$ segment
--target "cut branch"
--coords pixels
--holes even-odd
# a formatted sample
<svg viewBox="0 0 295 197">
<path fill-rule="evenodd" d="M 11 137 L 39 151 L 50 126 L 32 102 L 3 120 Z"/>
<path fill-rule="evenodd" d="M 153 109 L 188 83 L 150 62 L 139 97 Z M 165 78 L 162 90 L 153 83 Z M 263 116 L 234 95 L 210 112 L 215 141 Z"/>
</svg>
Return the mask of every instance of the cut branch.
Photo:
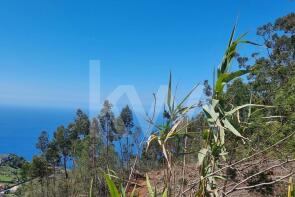
<svg viewBox="0 0 295 197">
<path fill-rule="evenodd" d="M 280 167 L 284 165 L 285 164 L 292 162 L 294 162 L 295 160 L 295 159 L 291 160 L 288 160 L 279 164 L 274 165 L 268 168 L 254 174 L 244 179 L 235 185 L 235 186 L 225 193 L 227 195 L 237 190 L 238 186 L 239 186 L 247 181 L 252 178 L 264 172 L 266 172 L 274 168 Z"/>
</svg>

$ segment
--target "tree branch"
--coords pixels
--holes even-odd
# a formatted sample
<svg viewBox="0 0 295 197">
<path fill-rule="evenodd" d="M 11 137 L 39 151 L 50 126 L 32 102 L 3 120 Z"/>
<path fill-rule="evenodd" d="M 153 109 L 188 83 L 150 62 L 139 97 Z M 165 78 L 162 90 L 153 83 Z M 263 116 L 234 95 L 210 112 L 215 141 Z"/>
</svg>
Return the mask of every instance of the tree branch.
<svg viewBox="0 0 295 197">
<path fill-rule="evenodd" d="M 235 191 L 241 190 L 245 190 L 257 187 L 260 187 L 266 185 L 271 185 L 281 181 L 285 179 L 290 177 L 291 176 L 295 174 L 294 172 L 293 172 L 289 173 L 289 174 L 278 179 L 271 182 L 257 184 L 257 185 L 248 186 L 236 188 Z M 226 195 L 230 194 L 228 192 L 227 191 Z"/>
<path fill-rule="evenodd" d="M 288 162 L 288 160 L 282 163 L 274 165 L 268 168 L 254 174 L 246 178 L 238 183 L 231 189 L 224 194 L 227 195 L 235 191 L 237 191 L 235 190 L 239 187 L 238 186 L 244 183 L 250 179 L 262 173 L 270 170 L 274 168 L 279 167 L 287 163 L 294 162 L 295 160 L 294 158 L 293 160 L 289 160 Z"/>
</svg>

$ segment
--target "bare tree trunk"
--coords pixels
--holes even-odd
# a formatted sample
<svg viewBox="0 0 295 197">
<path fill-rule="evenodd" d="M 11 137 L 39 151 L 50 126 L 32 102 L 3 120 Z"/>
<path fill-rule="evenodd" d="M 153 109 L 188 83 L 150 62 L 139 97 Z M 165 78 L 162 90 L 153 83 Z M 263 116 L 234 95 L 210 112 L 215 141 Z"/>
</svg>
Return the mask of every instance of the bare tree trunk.
<svg viewBox="0 0 295 197">
<path fill-rule="evenodd" d="M 47 175 L 46 180 L 46 197 L 50 196 L 49 195 L 49 178 Z"/>
<path fill-rule="evenodd" d="M 73 168 L 75 168 L 76 164 L 75 156 L 76 152 L 76 144 L 74 144 L 73 147 L 73 156 L 74 154 L 73 159 Z M 75 141 L 74 143 L 76 143 Z"/>
<path fill-rule="evenodd" d="M 54 162 L 53 167 L 53 196 L 55 197 L 56 195 L 56 165 Z"/>
<path fill-rule="evenodd" d="M 108 163 L 109 165 L 109 142 L 110 132 L 108 126 L 108 124 L 106 125 L 107 129 L 107 156 L 106 154 L 107 160 L 107 169 L 109 167 Z"/>
<path fill-rule="evenodd" d="M 126 163 L 128 171 L 129 169 L 129 133 L 127 133 L 127 149 L 126 147 L 127 153 L 126 152 L 127 156 L 126 161 L 127 159 L 127 165 Z"/>
<path fill-rule="evenodd" d="M 124 159 L 123 155 L 122 142 L 121 141 L 122 137 L 119 141 L 120 148 L 121 160 L 121 171 L 123 175 L 124 173 Z M 124 180 L 124 175 L 123 177 L 123 182 Z"/>
<path fill-rule="evenodd" d="M 93 181 L 91 182 L 92 186 L 91 187 L 93 188 L 93 185 L 96 185 L 97 184 L 97 180 L 96 165 L 96 145 L 97 141 L 96 137 L 96 133 L 93 133 L 92 148 L 92 170 L 91 170 L 93 174 L 92 175 L 93 179 L 92 179 Z M 93 189 L 91 190 L 92 194 L 89 195 L 95 196 L 93 195 L 94 193 Z"/>
<path fill-rule="evenodd" d="M 46 196 L 44 194 L 44 189 L 43 178 L 40 178 L 41 188 L 41 192 L 42 196 Z"/>
</svg>

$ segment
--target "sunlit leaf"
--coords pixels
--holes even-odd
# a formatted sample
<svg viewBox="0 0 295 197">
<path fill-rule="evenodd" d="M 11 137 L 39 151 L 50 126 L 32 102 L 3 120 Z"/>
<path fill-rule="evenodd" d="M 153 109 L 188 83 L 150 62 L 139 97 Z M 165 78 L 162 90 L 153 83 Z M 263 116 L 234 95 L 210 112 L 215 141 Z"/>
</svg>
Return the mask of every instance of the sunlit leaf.
<svg viewBox="0 0 295 197">
<path fill-rule="evenodd" d="M 176 129 L 182 121 L 183 120 L 180 120 L 176 122 L 168 133 L 164 141 L 166 142 L 168 139 L 174 135 L 175 135 L 175 134 L 177 130 Z"/>
<path fill-rule="evenodd" d="M 177 108 L 180 108 L 187 100 L 199 85 L 198 83 L 197 85 L 193 87 L 193 88 L 183 99 L 177 106 Z"/>
<path fill-rule="evenodd" d="M 198 162 L 200 166 L 203 162 L 205 157 L 206 157 L 208 150 L 209 149 L 203 148 L 199 151 L 198 156 Z"/>
<path fill-rule="evenodd" d="M 225 113 L 226 117 L 227 116 L 231 115 L 240 110 L 247 107 L 272 107 L 270 106 L 261 105 L 255 104 L 246 104 L 236 107 L 230 111 L 226 112 Z"/>
<path fill-rule="evenodd" d="M 158 139 L 158 136 L 157 136 L 153 134 L 151 135 L 150 135 L 147 141 L 147 147 L 146 149 L 147 151 L 149 147 L 151 142 L 153 142 L 153 141 Z"/>
<path fill-rule="evenodd" d="M 247 139 L 241 135 L 234 127 L 227 119 L 224 119 L 223 122 L 225 127 L 235 135 L 242 138 Z"/>
<path fill-rule="evenodd" d="M 120 197 L 120 193 L 119 193 L 117 188 L 113 181 L 111 179 L 109 175 L 107 174 L 105 174 L 105 178 L 108 188 L 109 192 L 111 197 Z"/>
<path fill-rule="evenodd" d="M 246 74 L 250 72 L 250 70 L 237 70 L 239 71 L 232 72 L 224 75 L 223 82 L 227 83 L 231 81 L 236 78 Z"/>
</svg>

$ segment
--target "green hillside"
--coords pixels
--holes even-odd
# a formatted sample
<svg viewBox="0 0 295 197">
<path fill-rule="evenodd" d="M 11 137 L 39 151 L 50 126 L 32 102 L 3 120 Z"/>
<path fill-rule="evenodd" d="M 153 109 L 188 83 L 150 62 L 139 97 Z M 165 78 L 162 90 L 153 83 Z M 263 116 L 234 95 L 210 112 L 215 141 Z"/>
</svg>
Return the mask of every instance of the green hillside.
<svg viewBox="0 0 295 197">
<path fill-rule="evenodd" d="M 18 181 L 20 176 L 20 169 L 16 169 L 12 167 L 8 166 L 0 166 L 0 183 L 14 183 Z"/>
</svg>

